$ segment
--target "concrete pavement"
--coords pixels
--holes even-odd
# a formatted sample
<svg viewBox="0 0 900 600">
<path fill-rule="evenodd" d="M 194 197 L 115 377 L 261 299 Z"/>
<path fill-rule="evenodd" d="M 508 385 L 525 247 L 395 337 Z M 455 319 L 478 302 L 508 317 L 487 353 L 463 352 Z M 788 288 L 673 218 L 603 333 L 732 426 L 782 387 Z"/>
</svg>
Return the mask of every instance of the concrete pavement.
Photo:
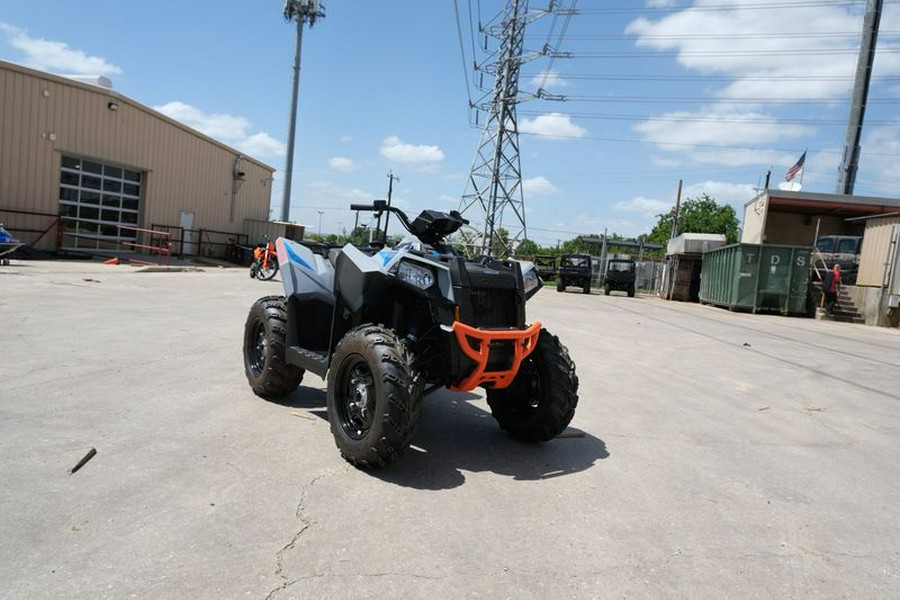
<svg viewBox="0 0 900 600">
<path fill-rule="evenodd" d="M 586 295 L 543 289 L 529 304 L 529 319 L 539 319 L 569 347 L 580 379 L 580 401 L 572 427 L 585 434 L 535 446 L 513 441 L 498 429 L 481 394 L 439 392 L 427 397 L 421 426 L 404 458 L 385 470 L 364 473 L 341 460 L 324 418 L 324 382 L 310 374 L 296 393 L 279 405 L 253 396 L 242 373 L 241 336 L 247 309 L 261 295 L 281 293 L 280 281 L 252 281 L 242 269 L 142 273 L 132 267 L 79 262 L 16 262 L 0 269 L 0 510 L 0 597 L 304 598 L 815 597 L 896 597 L 900 592 L 900 465 L 900 368 L 900 331 L 794 318 L 745 314 L 645 297 Z M 68 471 L 93 447 L 98 453 L 74 475 Z"/>
</svg>

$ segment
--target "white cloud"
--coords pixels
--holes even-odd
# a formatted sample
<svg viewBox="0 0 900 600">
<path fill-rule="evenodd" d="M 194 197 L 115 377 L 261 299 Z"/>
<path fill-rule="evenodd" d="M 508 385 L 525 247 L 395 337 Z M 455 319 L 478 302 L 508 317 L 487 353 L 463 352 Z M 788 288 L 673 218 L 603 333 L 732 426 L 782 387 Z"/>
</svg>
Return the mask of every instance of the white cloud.
<svg viewBox="0 0 900 600">
<path fill-rule="evenodd" d="M 345 201 L 370 201 L 375 197 L 368 192 L 354 188 L 347 188 L 339 186 L 331 182 L 323 181 L 322 180 L 310 182 L 308 186 L 312 192 L 312 196 L 317 199 L 317 203 L 325 203 L 330 204 L 338 208 L 345 208 L 349 213 L 349 203 Z"/>
<path fill-rule="evenodd" d="M 398 136 L 390 136 L 384 140 L 380 149 L 380 154 L 384 157 L 390 160 L 402 163 L 436 163 L 444 160 L 444 155 L 438 146 L 430 145 L 418 145 L 406 144 Z"/>
<path fill-rule="evenodd" d="M 769 143 L 774 141 L 799 138 L 814 134 L 814 128 L 804 125 L 787 125 L 779 123 L 777 119 L 771 115 L 755 111 L 741 111 L 733 107 L 707 106 L 692 112 L 682 111 L 666 113 L 653 120 L 644 121 L 634 126 L 635 130 L 644 135 L 645 140 L 657 143 L 662 147 L 672 150 L 682 150 L 681 144 L 691 144 L 695 145 L 712 144 L 732 145 L 736 142 L 743 144 Z"/>
<path fill-rule="evenodd" d="M 255 158 L 262 159 L 281 158 L 286 156 L 286 145 L 263 132 L 259 132 L 242 139 L 238 139 L 232 143 L 238 149 Z"/>
<path fill-rule="evenodd" d="M 335 170 L 348 172 L 354 170 L 356 166 L 353 160 L 345 157 L 338 157 L 331 157 L 328 162 L 330 167 Z"/>
<path fill-rule="evenodd" d="M 545 90 L 557 89 L 570 86 L 570 83 L 559 75 L 556 71 L 550 70 L 548 71 L 544 71 L 535 76 L 530 80 L 530 84 L 537 88 L 541 88 Z"/>
<path fill-rule="evenodd" d="M 340 137 L 340 141 L 344 143 L 345 143 L 349 142 L 353 140 L 353 137 L 349 135 L 344 135 Z"/>
<path fill-rule="evenodd" d="M 5 39 L 7 44 L 23 54 L 23 60 L 26 65 L 45 71 L 79 75 L 106 75 L 121 74 L 122 70 L 117 66 L 108 62 L 103 57 L 91 56 L 82 51 L 71 48 L 66 43 L 31 37 L 26 31 L 0 21 L 0 33 Z"/>
<path fill-rule="evenodd" d="M 654 217 L 659 214 L 667 212 L 672 207 L 672 203 L 666 201 L 639 196 L 629 200 L 617 202 L 612 206 L 616 209 L 626 212 L 638 213 L 646 217 Z"/>
<path fill-rule="evenodd" d="M 785 141 L 814 138 L 824 125 L 796 123 L 805 119 L 819 117 L 847 102 L 855 73 L 863 6 L 839 4 L 824 6 L 811 3 L 790 3 L 777 7 L 777 17 L 765 18 L 751 0 L 728 0 L 728 10 L 693 10 L 707 2 L 691 2 L 691 6 L 662 14 L 659 18 L 635 18 L 624 31 L 634 36 L 636 46 L 651 51 L 674 53 L 683 70 L 698 75 L 713 75 L 726 83 L 712 84 L 698 94 L 709 98 L 708 104 L 695 110 L 667 112 L 633 127 L 645 140 L 674 153 L 683 161 L 734 166 L 793 163 L 797 156 L 787 157 L 786 152 L 722 150 L 702 146 L 766 146 Z M 898 45 L 892 37 L 881 38 L 872 83 L 877 86 L 880 78 L 900 75 L 900 55 L 894 50 Z M 891 31 L 900 25 L 900 12 L 884 11 L 881 31 Z M 671 7 L 685 3 L 664 0 L 646 0 L 650 7 Z"/>
<path fill-rule="evenodd" d="M 206 135 L 236 148 L 255 158 L 262 159 L 280 158 L 286 155 L 286 146 L 282 143 L 263 132 L 249 133 L 251 122 L 245 118 L 222 113 L 216 113 L 208 114 L 190 105 L 177 101 L 173 101 L 164 105 L 153 107 L 157 111 L 194 129 Z"/>
<path fill-rule="evenodd" d="M 852 75 L 856 62 L 855 50 L 858 44 L 859 16 L 854 10 L 838 6 L 815 6 L 811 4 L 778 7 L 778 19 L 760 19 L 760 11 L 750 7 L 742 8 L 740 0 L 729 3 L 735 8 L 723 11 L 684 10 L 672 13 L 656 21 L 640 17 L 627 26 L 626 33 L 637 36 L 636 44 L 640 47 L 677 52 L 677 60 L 683 67 L 708 74 L 715 73 L 734 77 L 735 82 L 720 91 L 719 96 L 726 98 L 761 97 L 771 100 L 805 98 L 839 98 L 846 94 L 848 82 L 834 77 Z M 719 35 L 698 36 L 696 32 L 727 32 L 727 42 Z M 855 32 L 852 36 L 836 35 L 835 32 Z M 798 24 L 802 24 L 803 35 L 797 35 Z M 807 79 L 813 75 L 832 79 Z M 790 80 L 797 76 L 804 76 L 804 81 Z"/>
<path fill-rule="evenodd" d="M 523 196 L 527 197 L 543 195 L 551 195 L 558 192 L 558 188 L 551 183 L 546 177 L 542 176 L 537 176 L 522 181 Z"/>
<path fill-rule="evenodd" d="M 728 204 L 735 208 L 738 218 L 742 217 L 743 206 L 756 196 L 755 186 L 750 184 L 739 184 L 717 181 L 705 181 L 685 186 L 682 191 L 682 198 L 700 198 L 704 193 L 721 205 Z M 773 170 L 772 183 L 773 188 L 778 178 Z"/>
<path fill-rule="evenodd" d="M 585 136 L 587 132 L 586 129 L 575 124 L 571 120 L 570 116 L 560 113 L 556 112 L 538 116 L 534 119 L 521 119 L 518 124 L 520 133 L 528 133 L 555 139 L 578 138 Z"/>
</svg>

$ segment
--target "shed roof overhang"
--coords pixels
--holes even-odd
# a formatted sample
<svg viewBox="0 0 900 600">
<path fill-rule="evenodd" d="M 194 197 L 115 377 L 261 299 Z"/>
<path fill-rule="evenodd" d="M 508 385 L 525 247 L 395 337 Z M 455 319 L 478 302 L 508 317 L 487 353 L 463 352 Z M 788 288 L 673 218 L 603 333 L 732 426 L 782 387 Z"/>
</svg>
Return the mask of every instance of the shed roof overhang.
<svg viewBox="0 0 900 600">
<path fill-rule="evenodd" d="M 817 216 L 827 215 L 847 218 L 893 212 L 900 210 L 900 199 L 857 196 L 848 195 L 793 192 L 778 190 L 767 190 L 769 211 L 805 214 Z"/>
</svg>

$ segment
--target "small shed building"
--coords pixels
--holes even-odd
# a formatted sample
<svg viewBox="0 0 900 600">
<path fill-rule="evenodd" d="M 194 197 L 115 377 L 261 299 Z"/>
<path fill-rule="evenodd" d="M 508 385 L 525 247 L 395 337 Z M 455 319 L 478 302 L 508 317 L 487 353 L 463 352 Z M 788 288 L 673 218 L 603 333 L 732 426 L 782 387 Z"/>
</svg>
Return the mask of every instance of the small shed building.
<svg viewBox="0 0 900 600">
<path fill-rule="evenodd" d="M 741 242 L 751 244 L 814 245 L 817 238 L 828 235 L 864 236 L 860 253 L 856 286 L 847 286 L 848 296 L 862 314 L 867 324 L 896 325 L 896 310 L 889 306 L 889 274 L 898 269 L 897 237 L 900 230 L 897 219 L 900 214 L 900 199 L 849 195 L 767 189 L 745 204 L 742 225 Z M 813 260 L 814 265 L 821 262 Z"/>
</svg>

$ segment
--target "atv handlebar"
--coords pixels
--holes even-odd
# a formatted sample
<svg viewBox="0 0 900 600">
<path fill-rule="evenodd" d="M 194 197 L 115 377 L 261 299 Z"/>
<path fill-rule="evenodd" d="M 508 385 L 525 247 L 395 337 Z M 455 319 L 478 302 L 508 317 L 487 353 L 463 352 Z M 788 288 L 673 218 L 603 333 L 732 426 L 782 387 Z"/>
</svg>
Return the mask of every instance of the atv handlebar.
<svg viewBox="0 0 900 600">
<path fill-rule="evenodd" d="M 351 210 L 360 211 L 367 211 L 379 213 L 379 214 L 386 211 L 396 214 L 401 221 L 405 229 L 411 233 L 412 233 L 411 224 L 409 219 L 405 213 L 399 209 L 388 205 L 385 200 L 375 200 L 372 205 L 352 204 L 350 205 Z"/>
</svg>

